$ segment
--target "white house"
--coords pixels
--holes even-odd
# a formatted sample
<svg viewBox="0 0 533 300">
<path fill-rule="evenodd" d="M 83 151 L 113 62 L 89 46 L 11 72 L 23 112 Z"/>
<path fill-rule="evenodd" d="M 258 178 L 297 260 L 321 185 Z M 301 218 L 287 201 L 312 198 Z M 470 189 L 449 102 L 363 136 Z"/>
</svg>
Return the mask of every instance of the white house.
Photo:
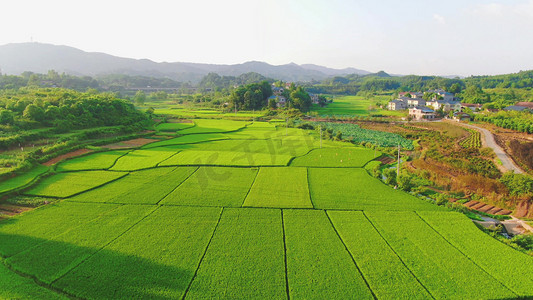
<svg viewBox="0 0 533 300">
<path fill-rule="evenodd" d="M 430 120 L 435 119 L 436 116 L 435 111 L 429 108 L 425 107 L 416 107 L 414 108 L 410 108 L 409 111 L 409 116 L 416 120 Z"/>
</svg>

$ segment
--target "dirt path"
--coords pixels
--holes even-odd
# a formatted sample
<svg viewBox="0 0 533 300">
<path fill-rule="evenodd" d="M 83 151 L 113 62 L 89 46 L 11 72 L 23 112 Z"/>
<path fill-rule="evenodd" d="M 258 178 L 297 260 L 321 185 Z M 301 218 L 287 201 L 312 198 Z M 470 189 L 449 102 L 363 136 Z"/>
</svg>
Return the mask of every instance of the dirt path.
<svg viewBox="0 0 533 300">
<path fill-rule="evenodd" d="M 461 123 L 456 123 L 457 125 L 466 127 L 474 129 L 482 133 L 483 138 L 482 138 L 484 146 L 492 148 L 496 155 L 502 163 L 501 167 L 503 172 L 511 170 L 518 174 L 524 174 L 523 170 L 518 167 L 514 162 L 507 154 L 495 141 L 493 134 L 488 130 L 474 125 Z"/>
</svg>

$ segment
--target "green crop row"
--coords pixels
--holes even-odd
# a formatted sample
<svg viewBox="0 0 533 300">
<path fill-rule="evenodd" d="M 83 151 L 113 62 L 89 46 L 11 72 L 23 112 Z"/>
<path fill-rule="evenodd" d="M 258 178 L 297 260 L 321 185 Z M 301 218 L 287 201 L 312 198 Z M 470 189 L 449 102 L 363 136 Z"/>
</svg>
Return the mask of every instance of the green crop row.
<svg viewBox="0 0 533 300">
<path fill-rule="evenodd" d="M 98 218 L 86 223 L 82 226 L 75 227 L 58 236 L 48 238 L 45 242 L 12 256 L 5 261 L 14 269 L 34 277 L 43 282 L 49 284 L 64 275 L 73 268 L 91 256 L 111 241 L 122 234 L 137 222 L 151 212 L 155 208 L 150 206 L 122 206 L 114 210 L 108 212 Z"/>
<path fill-rule="evenodd" d="M 460 142 L 460 145 L 464 148 L 480 148 L 482 144 L 481 141 L 481 135 L 479 131 L 465 128 L 470 134 L 467 138 Z"/>
<path fill-rule="evenodd" d="M 59 173 L 45 178 L 25 192 L 26 195 L 52 197 L 65 198 L 97 187 L 124 176 L 128 173 L 120 172 L 98 171 L 82 171 L 80 172 Z"/>
<path fill-rule="evenodd" d="M 184 129 L 180 131 L 180 134 L 187 134 L 206 133 L 210 133 L 225 132 L 234 131 L 245 127 L 248 122 L 240 121 L 225 120 L 205 119 L 194 119 L 195 125 L 194 127 Z"/>
<path fill-rule="evenodd" d="M 57 165 L 56 170 L 59 171 L 66 171 L 89 170 L 100 170 L 107 169 L 113 166 L 118 159 L 129 151 L 123 150 L 113 151 L 101 152 L 78 157 L 64 161 Z"/>
<path fill-rule="evenodd" d="M 61 202 L 56 204 L 51 204 L 34 210 L 5 221 L 0 222 L 0 256 L 9 257 L 28 249 L 34 247 L 47 240 L 64 233 L 97 218 L 103 214 L 118 207 L 117 205 L 96 204 L 74 203 Z"/>
<path fill-rule="evenodd" d="M 297 299 L 374 299 L 352 259 L 332 227 L 324 211 L 316 210 L 283 210 L 283 217 L 285 232 L 288 282 L 290 297 Z"/>
<path fill-rule="evenodd" d="M 362 167 L 369 161 L 381 155 L 381 153 L 367 148 L 348 147 L 346 148 L 325 148 L 313 150 L 306 155 L 296 158 L 291 162 L 291 166 L 322 167 Z"/>
<path fill-rule="evenodd" d="M 475 299 L 479 298 L 492 299 L 508 299 L 516 297 L 514 293 L 496 280 L 444 239 L 413 212 L 401 212 L 373 211 L 366 213 L 370 220 L 412 272 L 434 297 L 438 299 Z M 493 263 L 502 263 L 498 260 Z"/>
<path fill-rule="evenodd" d="M 533 259 L 529 256 L 523 253 L 517 251 L 482 232 L 467 218 L 463 215 L 458 213 L 444 212 L 420 212 L 419 214 L 427 223 L 441 234 L 446 240 L 459 249 L 470 259 L 489 273 L 501 283 L 508 287 L 518 295 L 525 298 L 533 298 Z"/>
<path fill-rule="evenodd" d="M 222 166 L 286 166 L 292 158 L 292 156 L 283 154 L 273 155 L 266 153 L 238 152 L 234 151 L 225 151 L 185 150 L 158 164 L 162 166 L 199 165 Z"/>
<path fill-rule="evenodd" d="M 176 154 L 178 151 L 172 149 L 164 148 L 154 148 L 156 149 L 144 150 L 135 150 L 130 152 L 126 155 L 121 157 L 117 160 L 115 164 L 110 170 L 119 171 L 131 171 L 138 170 L 155 167 L 156 165 L 165 160 Z"/>
<path fill-rule="evenodd" d="M 387 243 L 374 228 L 362 212 L 352 211 L 328 211 L 327 213 L 330 217 L 334 226 L 358 265 L 362 273 L 368 282 L 370 287 L 378 299 L 431 299 L 431 296 L 409 270 Z"/>
<path fill-rule="evenodd" d="M 127 232 L 111 243 L 54 283 L 53 287 L 63 290 L 79 298 L 101 299 L 182 299 L 188 286 L 192 279 L 212 235 L 220 215 L 220 208 L 163 207 L 158 209 Z"/>
<path fill-rule="evenodd" d="M 300 208 L 313 208 L 309 195 L 307 180 L 307 169 L 294 167 L 276 167 L 271 168 L 261 168 L 248 195 L 245 200 L 243 206 L 254 207 Z"/>
<path fill-rule="evenodd" d="M 230 208 L 224 210 L 222 217 L 200 267 L 187 295 L 186 299 L 211 299 L 215 298 L 238 299 L 281 299 L 286 298 L 286 285 L 284 261 L 284 246 L 281 214 L 280 210 L 274 209 Z"/>
<path fill-rule="evenodd" d="M 170 168 L 160 168 L 144 170 L 131 173 L 127 176 L 98 189 L 87 192 L 68 199 L 68 201 L 83 202 L 102 202 L 128 204 L 156 204 L 171 192 L 178 186 L 198 168 L 192 167 Z"/>
<path fill-rule="evenodd" d="M 256 168 L 236 168 L 214 167 L 200 167 L 197 171 L 161 201 L 161 204 L 172 204 L 198 206 L 213 206 L 236 207 L 241 207 L 258 171 Z"/>
<path fill-rule="evenodd" d="M 50 169 L 47 166 L 39 165 L 29 171 L 22 174 L 18 174 L 14 177 L 8 178 L 0 182 L 0 194 L 19 188 L 31 183 L 35 179 Z"/>
<path fill-rule="evenodd" d="M 35 283 L 33 279 L 20 276 L 7 268 L 0 259 L 0 298 L 3 299 L 62 299 L 68 299 L 68 297 L 58 294 Z"/>
<path fill-rule="evenodd" d="M 357 168 L 309 168 L 309 183 L 311 198 L 315 208 L 322 209 L 342 209 L 365 210 L 438 210 L 441 208 L 417 198 L 402 191 L 393 189 L 367 173 L 365 169 Z"/>
</svg>

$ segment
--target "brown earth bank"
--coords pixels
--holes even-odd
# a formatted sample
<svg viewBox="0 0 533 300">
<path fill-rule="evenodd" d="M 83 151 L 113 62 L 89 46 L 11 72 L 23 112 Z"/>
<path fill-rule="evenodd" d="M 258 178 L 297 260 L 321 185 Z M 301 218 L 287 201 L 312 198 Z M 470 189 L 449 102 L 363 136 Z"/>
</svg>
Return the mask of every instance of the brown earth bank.
<svg viewBox="0 0 533 300">
<path fill-rule="evenodd" d="M 42 165 L 49 166 L 53 165 L 63 160 L 70 158 L 79 156 L 92 152 L 92 150 L 88 149 L 78 149 L 78 150 L 61 155 L 54 158 L 44 163 Z"/>
<path fill-rule="evenodd" d="M 496 178 L 490 178 L 458 169 L 454 166 L 426 157 L 425 153 L 428 149 L 428 143 L 422 138 L 419 143 L 421 147 L 410 154 L 412 161 L 402 164 L 408 171 L 430 180 L 438 187 L 446 191 L 463 193 L 467 199 L 474 194 L 484 197 L 484 204 L 483 208 L 495 211 L 499 209 L 509 212 L 518 217 L 527 218 L 533 218 L 533 200 L 522 197 L 510 196 L 505 186 Z M 443 136 L 451 138 L 455 145 L 447 145 L 448 150 L 441 150 L 444 156 L 454 155 L 458 148 L 459 144 L 468 134 L 462 127 L 450 122 L 429 122 L 419 123 L 415 122 L 405 123 L 391 123 L 387 124 L 381 123 L 364 122 L 358 124 L 364 128 L 396 133 L 408 138 L 416 137 L 417 132 L 429 130 L 438 132 Z M 490 129 L 495 135 L 502 136 L 507 140 L 519 140 L 523 143 L 533 141 L 533 135 L 515 132 L 485 124 L 479 127 Z M 510 149 L 508 145 L 500 145 L 505 149 Z M 445 139 L 442 139 L 439 143 L 445 143 Z"/>
<path fill-rule="evenodd" d="M 0 203 L 0 218 L 13 216 L 33 209 L 33 207 L 22 206 L 18 205 L 10 204 L 4 204 Z"/>
</svg>

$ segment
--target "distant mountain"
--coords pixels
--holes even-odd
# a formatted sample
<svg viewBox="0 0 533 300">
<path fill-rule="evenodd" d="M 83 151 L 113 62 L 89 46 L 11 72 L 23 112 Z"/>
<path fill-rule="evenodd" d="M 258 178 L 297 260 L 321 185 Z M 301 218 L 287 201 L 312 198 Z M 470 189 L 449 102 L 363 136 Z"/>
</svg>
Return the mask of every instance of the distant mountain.
<svg viewBox="0 0 533 300">
<path fill-rule="evenodd" d="M 366 71 L 350 68 L 340 70 L 310 64 L 304 65 L 290 64 L 274 66 L 264 62 L 251 61 L 242 64 L 228 65 L 223 65 L 175 62 L 171 63 L 165 62 L 159 63 L 146 59 L 134 59 L 118 57 L 103 53 L 87 52 L 72 47 L 38 43 L 20 43 L 0 46 L 0 71 L 5 74 L 20 74 L 26 71 L 37 73 L 45 73 L 52 69 L 58 72 L 81 76 L 85 75 L 92 76 L 112 74 L 138 75 L 156 77 L 162 77 L 184 82 L 188 81 L 196 83 L 209 73 L 215 73 L 228 76 L 238 76 L 245 73 L 254 72 L 272 78 L 287 81 L 301 81 L 322 80 L 331 76 L 354 74 L 370 74 Z"/>
</svg>

